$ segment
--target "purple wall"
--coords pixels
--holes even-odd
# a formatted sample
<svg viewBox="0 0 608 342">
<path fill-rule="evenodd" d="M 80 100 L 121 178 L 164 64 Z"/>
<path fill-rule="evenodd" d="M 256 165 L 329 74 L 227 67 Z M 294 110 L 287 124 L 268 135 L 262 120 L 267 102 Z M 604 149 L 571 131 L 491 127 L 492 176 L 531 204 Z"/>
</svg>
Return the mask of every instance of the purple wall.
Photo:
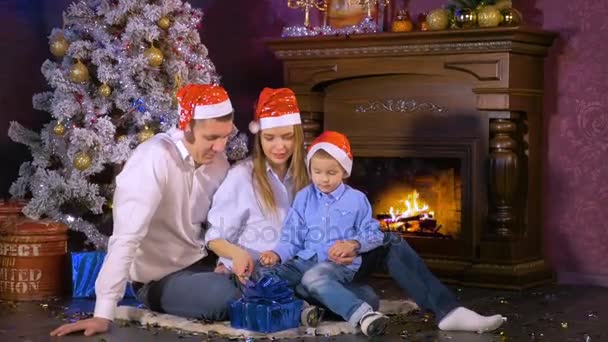
<svg viewBox="0 0 608 342">
<path fill-rule="evenodd" d="M 514 6 L 522 10 L 527 23 L 560 33 L 560 37 L 550 52 L 546 69 L 545 117 L 547 138 L 545 225 L 546 252 L 562 281 L 592 283 L 608 285 L 608 193 L 608 184 L 601 181 L 608 178 L 608 106 L 608 66 L 601 60 L 608 60 L 608 50 L 602 47 L 608 39 L 608 26 L 604 23 L 608 14 L 608 2 L 593 0 L 514 0 Z M 237 108 L 238 124 L 243 130 L 250 119 L 252 105 L 259 91 L 265 86 L 279 87 L 282 83 L 281 68 L 263 44 L 264 37 L 278 37 L 283 26 L 301 22 L 301 13 L 285 8 L 286 0 L 199 0 L 190 2 L 206 12 L 201 33 L 219 73 Z M 8 121 L 16 120 L 35 129 L 49 120 L 48 114 L 34 111 L 31 107 L 31 94 L 47 88 L 39 72 L 41 64 L 49 55 L 46 37 L 52 27 L 60 25 L 61 12 L 71 0 L 8 0 L 0 3 L 0 19 L 8 29 L 0 30 L 0 41 L 2 45 L 0 95 L 0 132 L 7 132 Z M 2 133 L 0 137 L 0 156 L 3 166 L 0 172 L 0 196 L 5 196 L 21 162 L 28 158 L 27 150 L 13 143 Z M 443 5 L 448 0 L 405 0 L 414 19 L 421 12 Z"/>
</svg>

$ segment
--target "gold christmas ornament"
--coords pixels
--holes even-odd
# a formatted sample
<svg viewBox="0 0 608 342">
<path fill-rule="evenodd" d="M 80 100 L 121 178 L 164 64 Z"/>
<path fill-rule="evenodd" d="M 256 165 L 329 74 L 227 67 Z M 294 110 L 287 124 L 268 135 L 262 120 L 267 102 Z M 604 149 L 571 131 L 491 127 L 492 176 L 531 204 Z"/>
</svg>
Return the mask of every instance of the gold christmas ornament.
<svg viewBox="0 0 608 342">
<path fill-rule="evenodd" d="M 112 90 L 111 87 L 104 83 L 103 84 L 99 86 L 98 91 L 99 95 L 103 97 L 108 97 L 112 94 Z"/>
<path fill-rule="evenodd" d="M 57 122 L 53 129 L 53 133 L 58 136 L 62 136 L 65 134 L 66 130 L 66 127 L 62 124 L 63 123 Z"/>
<path fill-rule="evenodd" d="M 57 57 L 61 57 L 65 56 L 69 47 L 69 44 L 62 34 L 61 35 L 55 38 L 50 44 L 50 51 L 53 55 Z"/>
<path fill-rule="evenodd" d="M 89 72 L 86 66 L 79 60 L 77 60 L 77 61 L 71 68 L 69 76 L 72 81 L 76 83 L 83 83 L 88 81 L 89 79 Z"/>
<path fill-rule="evenodd" d="M 138 133 L 137 136 L 139 142 L 142 143 L 147 140 L 154 136 L 155 132 L 153 130 L 146 126 L 143 130 Z"/>
<path fill-rule="evenodd" d="M 163 16 L 157 21 L 157 25 L 161 28 L 166 30 L 167 29 L 171 26 L 171 20 L 167 17 Z"/>
<path fill-rule="evenodd" d="M 127 136 L 125 135 L 119 135 L 119 137 L 118 135 L 116 139 L 118 142 L 122 142 L 126 140 L 127 138 Z"/>
<path fill-rule="evenodd" d="M 151 47 L 146 50 L 144 54 L 147 59 L 150 66 L 154 67 L 158 67 L 162 64 L 164 57 L 161 50 L 152 45 Z"/>
<path fill-rule="evenodd" d="M 478 25 L 484 28 L 491 27 L 495 27 L 499 26 L 502 20 L 502 15 L 499 10 L 493 6 L 487 5 L 489 6 L 484 6 L 480 8 L 477 12 L 477 17 Z"/>
<path fill-rule="evenodd" d="M 523 21 L 523 17 L 521 13 L 517 9 L 513 8 L 508 8 L 501 11 L 501 13 L 503 18 L 502 25 L 505 26 L 519 26 Z"/>
<path fill-rule="evenodd" d="M 457 27 L 462 28 L 474 28 L 477 24 L 477 14 L 475 10 L 467 8 L 462 8 L 457 10 L 454 14 L 455 24 L 456 22 Z"/>
<path fill-rule="evenodd" d="M 91 157 L 88 153 L 84 152 L 78 152 L 75 156 L 73 161 L 73 165 L 77 170 L 82 171 L 86 170 L 87 169 L 91 166 L 92 161 Z"/>
<path fill-rule="evenodd" d="M 443 9 L 434 9 L 427 14 L 426 20 L 429 30 L 442 30 L 447 29 L 450 21 L 450 11 Z"/>
</svg>

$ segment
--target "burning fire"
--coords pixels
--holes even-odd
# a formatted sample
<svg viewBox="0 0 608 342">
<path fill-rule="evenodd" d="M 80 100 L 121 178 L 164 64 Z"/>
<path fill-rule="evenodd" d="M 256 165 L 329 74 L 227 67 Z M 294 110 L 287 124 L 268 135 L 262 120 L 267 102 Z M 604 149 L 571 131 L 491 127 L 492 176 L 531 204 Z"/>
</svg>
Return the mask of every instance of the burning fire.
<svg viewBox="0 0 608 342">
<path fill-rule="evenodd" d="M 381 220 L 385 228 L 394 231 L 419 232 L 424 231 L 436 232 L 441 227 L 436 225 L 435 215 L 433 211 L 430 211 L 430 207 L 420 199 L 420 195 L 418 191 L 414 190 L 406 196 L 404 200 L 398 201 L 404 205 L 397 208 L 391 206 L 388 213 L 379 215 L 377 218 Z"/>
<path fill-rule="evenodd" d="M 429 210 L 429 206 L 425 203 L 421 201 L 419 203 L 420 194 L 415 190 L 407 195 L 405 200 L 402 200 L 406 208 L 400 210 L 395 211 L 394 207 L 390 207 L 389 213 L 391 216 L 390 220 L 394 222 L 396 221 L 414 216 L 421 215 L 420 219 L 428 218 L 432 218 L 434 216 L 434 212 Z"/>
</svg>

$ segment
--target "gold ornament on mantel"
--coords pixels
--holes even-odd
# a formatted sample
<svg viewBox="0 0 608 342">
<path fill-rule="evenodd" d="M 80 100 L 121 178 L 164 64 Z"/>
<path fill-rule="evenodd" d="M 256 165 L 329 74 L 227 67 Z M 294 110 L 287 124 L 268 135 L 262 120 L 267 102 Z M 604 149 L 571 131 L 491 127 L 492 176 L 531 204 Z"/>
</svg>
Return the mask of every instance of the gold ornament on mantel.
<svg viewBox="0 0 608 342">
<path fill-rule="evenodd" d="M 155 132 L 147 126 L 145 126 L 145 128 L 137 134 L 138 141 L 141 143 L 142 143 L 154 136 Z"/>
<path fill-rule="evenodd" d="M 508 8 L 501 11 L 501 14 L 503 18 L 502 25 L 505 26 L 518 26 L 523 22 L 523 18 L 521 13 L 516 9 L 514 8 Z"/>
<path fill-rule="evenodd" d="M 50 44 L 50 52 L 56 57 L 61 57 L 65 56 L 69 47 L 69 44 L 62 33 L 52 40 Z"/>
<path fill-rule="evenodd" d="M 61 122 L 57 122 L 53 129 L 53 133 L 58 136 L 62 136 L 64 135 L 66 131 L 66 127 Z"/>
<path fill-rule="evenodd" d="M 103 84 L 99 86 L 98 91 L 99 95 L 103 97 L 108 97 L 112 94 L 112 90 L 111 87 L 104 83 Z"/>
<path fill-rule="evenodd" d="M 484 6 L 480 8 L 477 12 L 477 19 L 479 27 L 486 28 L 491 27 L 495 27 L 499 26 L 503 18 L 499 10 L 493 6 L 489 5 L 488 6 Z"/>
<path fill-rule="evenodd" d="M 444 9 L 438 8 L 440 9 L 435 9 L 429 12 L 426 17 L 426 22 L 429 30 L 444 30 L 448 28 L 450 21 L 450 11 Z"/>
<path fill-rule="evenodd" d="M 90 167 L 92 163 L 92 159 L 90 155 L 86 152 L 78 152 L 75 156 L 73 161 L 73 165 L 77 170 L 82 171 L 86 170 Z"/>
<path fill-rule="evenodd" d="M 462 28 L 474 28 L 477 24 L 477 12 L 473 9 L 466 8 L 462 8 L 457 10 L 454 14 L 454 19 L 457 27 Z"/>
<path fill-rule="evenodd" d="M 167 29 L 171 26 L 171 21 L 168 17 L 164 16 L 157 21 L 157 25 L 161 28 L 166 30 Z"/>
<path fill-rule="evenodd" d="M 163 64 L 164 57 L 162 51 L 154 46 L 154 44 L 152 44 L 152 46 L 145 51 L 144 54 L 148 61 L 148 64 L 153 67 L 158 67 Z"/>
<path fill-rule="evenodd" d="M 72 81 L 76 83 L 84 83 L 88 81 L 90 76 L 89 77 L 89 72 L 86 66 L 78 59 L 76 63 L 72 66 L 70 71 L 69 76 Z"/>
</svg>

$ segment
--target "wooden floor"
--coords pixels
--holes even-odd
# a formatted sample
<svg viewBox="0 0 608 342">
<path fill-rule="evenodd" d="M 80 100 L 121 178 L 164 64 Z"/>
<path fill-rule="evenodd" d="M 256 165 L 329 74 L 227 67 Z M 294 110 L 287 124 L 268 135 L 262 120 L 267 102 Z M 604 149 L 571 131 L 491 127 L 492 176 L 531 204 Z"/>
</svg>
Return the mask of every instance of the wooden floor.
<svg viewBox="0 0 608 342">
<path fill-rule="evenodd" d="M 574 341 L 593 342 L 608 341 L 608 288 L 564 286 L 550 286 L 521 292 L 510 292 L 454 287 L 454 290 L 465 305 L 485 314 L 500 313 L 508 317 L 508 321 L 500 330 L 491 334 L 457 333 L 442 332 L 437 330 L 432 316 L 421 312 L 404 316 L 394 316 L 387 335 L 375 340 L 392 341 L 439 341 L 460 342 L 495 341 L 552 341 L 559 342 Z M 177 331 L 148 329 L 134 325 L 115 324 L 110 333 L 87 338 L 81 335 L 74 335 L 61 338 L 50 338 L 48 332 L 62 322 L 89 315 L 94 303 L 90 301 L 76 301 L 68 300 L 48 303 L 20 303 L 0 302 L 0 341 L 96 341 L 193 341 L 222 340 L 221 336 L 196 336 L 181 334 Z M 376 279 L 373 284 L 382 298 L 399 298 L 401 294 L 388 279 Z M 339 336 L 330 338 L 322 337 L 306 339 L 312 341 L 368 341 L 364 336 Z"/>
</svg>

